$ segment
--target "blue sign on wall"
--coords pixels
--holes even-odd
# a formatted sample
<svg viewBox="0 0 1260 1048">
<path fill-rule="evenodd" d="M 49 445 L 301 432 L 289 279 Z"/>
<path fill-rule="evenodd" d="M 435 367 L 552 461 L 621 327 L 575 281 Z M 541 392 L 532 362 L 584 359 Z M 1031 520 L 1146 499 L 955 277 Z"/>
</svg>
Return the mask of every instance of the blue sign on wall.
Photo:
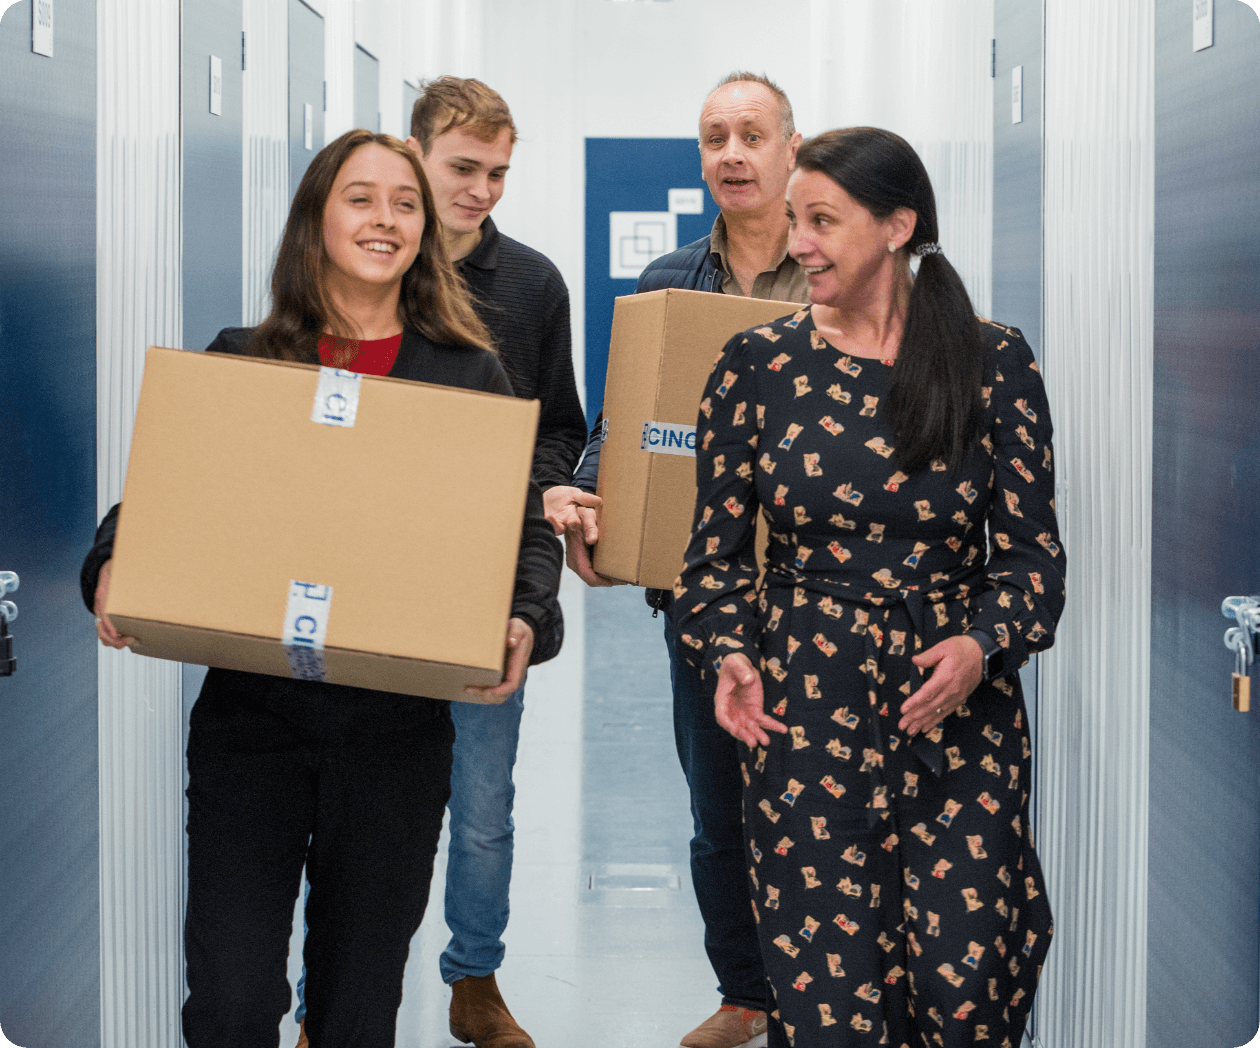
<svg viewBox="0 0 1260 1048">
<path fill-rule="evenodd" d="M 586 138 L 585 337 L 585 376 L 588 425 L 592 425 L 602 405 L 615 297 L 635 292 L 638 275 L 648 262 L 674 248 L 687 245 L 709 233 L 718 211 L 702 181 L 696 138 L 674 139 Z"/>
</svg>

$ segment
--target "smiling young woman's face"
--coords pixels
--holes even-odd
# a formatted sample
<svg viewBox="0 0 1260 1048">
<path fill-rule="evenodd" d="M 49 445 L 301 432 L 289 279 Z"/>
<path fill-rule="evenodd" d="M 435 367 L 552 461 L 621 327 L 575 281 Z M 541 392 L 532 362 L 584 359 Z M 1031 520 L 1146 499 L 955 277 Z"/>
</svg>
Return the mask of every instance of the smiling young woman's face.
<svg viewBox="0 0 1260 1048">
<path fill-rule="evenodd" d="M 325 250 L 331 265 L 327 275 L 346 292 L 377 291 L 383 286 L 399 284 L 418 254 L 425 223 L 421 192 L 414 169 L 405 158 L 380 145 L 371 142 L 355 150 L 341 166 L 324 208 L 323 235 Z"/>
</svg>

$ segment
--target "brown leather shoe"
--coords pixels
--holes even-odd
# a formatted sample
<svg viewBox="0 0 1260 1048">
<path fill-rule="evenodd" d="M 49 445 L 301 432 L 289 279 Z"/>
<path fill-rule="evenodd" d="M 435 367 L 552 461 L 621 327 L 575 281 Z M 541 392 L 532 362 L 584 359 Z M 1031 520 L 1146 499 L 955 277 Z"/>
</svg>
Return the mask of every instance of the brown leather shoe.
<svg viewBox="0 0 1260 1048">
<path fill-rule="evenodd" d="M 295 1048 L 309 1048 L 309 1043 L 305 1032 L 304 1019 L 300 1022 L 300 1035 Z"/>
<path fill-rule="evenodd" d="M 740 1008 L 736 1006 L 723 1004 L 717 1012 L 698 1027 L 682 1038 L 679 1048 L 765 1048 L 768 1035 L 767 1017 L 764 1011 Z"/>
<path fill-rule="evenodd" d="M 536 1048 L 534 1041 L 514 1020 L 496 985 L 495 976 L 492 974 L 484 977 L 466 976 L 453 983 L 450 1011 L 450 1033 L 459 1041 L 473 1044 L 475 1048 Z"/>
</svg>

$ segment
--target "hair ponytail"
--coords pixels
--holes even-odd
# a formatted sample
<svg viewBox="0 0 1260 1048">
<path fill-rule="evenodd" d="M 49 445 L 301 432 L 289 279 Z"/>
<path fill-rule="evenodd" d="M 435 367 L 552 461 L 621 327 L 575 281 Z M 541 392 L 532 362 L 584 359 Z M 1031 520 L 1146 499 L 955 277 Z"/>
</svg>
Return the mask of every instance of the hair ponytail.
<svg viewBox="0 0 1260 1048">
<path fill-rule="evenodd" d="M 941 459 L 952 470 L 959 466 L 977 438 L 983 417 L 982 389 L 983 364 L 978 320 L 959 275 L 942 253 L 924 254 L 911 292 L 902 339 L 886 407 L 894 435 L 898 465 L 910 474 L 929 465 L 933 459 Z"/>
<path fill-rule="evenodd" d="M 979 436 L 983 415 L 983 360 L 978 319 L 960 277 L 938 248 L 923 255 L 911 294 L 886 408 L 895 440 L 897 466 L 910 474 L 939 459 L 951 470 L 958 467 Z M 796 168 L 826 174 L 878 219 L 888 218 L 900 206 L 914 211 L 918 221 L 906 249 L 912 254 L 938 240 L 938 229 L 934 194 L 926 170 L 914 149 L 902 137 L 880 128 L 858 127 L 827 132 L 803 143 L 797 155 Z"/>
</svg>

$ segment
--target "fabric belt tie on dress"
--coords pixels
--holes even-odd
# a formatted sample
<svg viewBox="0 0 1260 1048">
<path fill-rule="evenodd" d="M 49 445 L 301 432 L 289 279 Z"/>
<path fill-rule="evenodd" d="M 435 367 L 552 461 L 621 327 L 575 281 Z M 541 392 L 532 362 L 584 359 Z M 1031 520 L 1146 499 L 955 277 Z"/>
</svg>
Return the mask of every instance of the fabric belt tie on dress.
<svg viewBox="0 0 1260 1048">
<path fill-rule="evenodd" d="M 929 600 L 919 586 L 911 585 L 876 593 L 831 577 L 785 569 L 781 566 L 768 564 L 763 586 L 766 591 L 773 588 L 800 589 L 866 609 L 892 609 L 903 605 L 912 628 L 906 639 L 906 651 L 912 658 L 916 642 L 925 632 L 925 605 L 963 599 L 972 591 L 970 583 L 983 574 L 978 571 L 944 585 L 936 585 L 925 579 L 924 583 L 932 586 L 933 599 Z M 888 785 L 884 772 L 885 741 L 879 721 L 878 687 L 882 674 L 884 645 L 877 643 L 869 624 L 861 630 L 865 652 L 864 671 L 870 677 L 866 719 L 871 748 L 880 756 L 873 769 L 872 798 L 868 805 L 870 822 L 873 826 L 886 808 Z M 942 741 L 920 734 L 909 740 L 910 749 L 936 777 L 941 776 L 944 764 Z M 920 687 L 926 678 L 922 670 L 911 662 L 913 673 L 917 673 Z M 884 787 L 884 804 L 878 807 L 879 787 Z"/>
</svg>

